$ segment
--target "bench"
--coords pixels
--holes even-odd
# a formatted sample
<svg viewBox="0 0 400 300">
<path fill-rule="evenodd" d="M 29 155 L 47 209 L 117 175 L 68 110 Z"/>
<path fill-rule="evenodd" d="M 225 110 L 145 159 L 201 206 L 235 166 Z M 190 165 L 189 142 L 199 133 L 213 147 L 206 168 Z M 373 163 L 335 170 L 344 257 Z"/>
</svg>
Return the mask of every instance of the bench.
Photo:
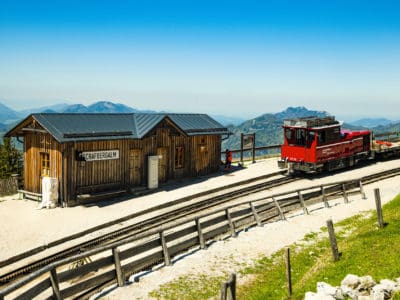
<svg viewBox="0 0 400 300">
<path fill-rule="evenodd" d="M 38 193 L 31 192 L 23 190 L 17 190 L 18 192 L 19 198 L 20 200 L 24 199 L 28 199 L 38 201 L 42 201 L 42 194 Z"/>
<path fill-rule="evenodd" d="M 120 183 L 111 183 L 107 184 L 95 185 L 80 187 L 77 188 L 77 195 L 76 197 L 79 203 L 83 203 L 110 198 L 118 196 L 124 194 L 128 191 L 121 187 Z"/>
</svg>

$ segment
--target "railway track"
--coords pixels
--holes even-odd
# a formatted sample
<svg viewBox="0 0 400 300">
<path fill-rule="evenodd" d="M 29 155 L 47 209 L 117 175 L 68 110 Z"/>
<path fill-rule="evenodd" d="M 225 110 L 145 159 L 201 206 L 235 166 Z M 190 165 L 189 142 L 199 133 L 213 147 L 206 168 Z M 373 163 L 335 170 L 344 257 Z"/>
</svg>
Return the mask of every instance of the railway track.
<svg viewBox="0 0 400 300">
<path fill-rule="evenodd" d="M 146 231 L 189 215 L 198 213 L 203 210 L 218 206 L 238 198 L 266 190 L 276 186 L 289 183 L 299 179 L 283 176 L 284 170 L 270 175 L 248 180 L 229 186 L 212 190 L 176 200 L 165 205 L 158 206 L 105 224 L 83 232 L 81 234 L 72 236 L 74 239 L 84 235 L 130 219 L 133 219 L 139 215 L 148 214 L 164 208 L 176 206 L 177 207 L 150 219 L 135 223 L 118 230 L 113 231 L 71 247 L 66 248 L 47 257 L 35 260 L 4 274 L 0 275 L 0 288 L 10 284 L 23 276 L 35 271 L 44 266 L 55 261 L 81 253 L 102 245 L 115 242 Z M 29 251 L 24 255 L 16 256 L 0 263 L 2 267 L 8 263 L 15 263 L 23 259 L 29 259 Z M 55 247 L 69 240 L 66 238 L 55 242 L 50 246 Z M 41 251 L 50 249 L 33 249 L 31 253 L 35 254 Z"/>
<path fill-rule="evenodd" d="M 92 254 L 98 253 L 98 251 L 103 251 L 104 247 L 114 247 L 113 245 L 124 243 L 125 241 L 118 241 L 121 239 L 127 239 L 126 241 L 131 241 L 138 238 L 138 236 L 142 236 L 148 234 L 147 230 L 154 232 L 158 232 L 159 228 L 152 228 L 151 221 L 148 226 L 143 231 L 145 232 L 137 231 L 126 232 L 127 235 L 122 234 L 118 236 L 109 236 L 109 240 L 105 239 L 101 243 L 102 247 L 96 248 L 96 246 L 92 246 L 91 250 L 87 249 L 79 249 L 79 253 L 83 253 L 77 257 L 85 257 Z M 357 183 L 362 181 L 363 185 L 369 184 L 375 182 L 392 177 L 400 175 L 400 168 L 389 170 L 373 174 L 360 178 L 347 181 L 349 189 L 349 192 L 354 188 L 357 188 Z M 183 221 L 189 218 L 194 218 L 198 216 L 191 216 L 190 212 L 185 212 L 185 208 L 189 210 L 197 210 L 197 211 L 206 209 L 207 205 L 206 200 L 203 206 L 199 205 L 197 209 L 195 206 L 188 205 L 182 209 L 182 214 L 178 217 L 169 219 L 167 215 L 162 215 L 166 218 L 160 218 L 158 225 L 153 225 L 164 227 L 164 225 L 169 228 L 173 228 L 171 224 L 170 225 L 166 225 L 167 220 L 179 219 L 175 224 L 179 224 L 187 221 Z M 38 278 L 40 272 L 49 272 L 49 266 L 45 267 L 47 268 L 42 268 L 31 275 L 25 277 L 20 281 L 13 283 L 10 278 L 9 284 L 10 286 L 6 287 L 0 286 L 0 297 L 8 294 L 12 291 L 21 287 L 29 282 L 30 278 Z M 264 189 L 268 182 L 261 183 L 259 182 L 251 185 L 253 188 L 253 192 L 249 190 L 249 186 L 243 188 L 243 192 L 242 196 L 238 191 L 231 190 L 230 193 L 225 193 L 226 197 L 224 200 L 228 202 L 233 199 L 246 195 L 254 193 L 258 190 L 262 190 L 264 184 Z M 293 190 L 292 190 L 281 194 L 275 194 L 268 197 L 278 197 L 287 194 L 287 197 L 279 199 L 282 204 L 281 208 L 285 207 L 286 213 L 296 208 L 288 208 L 292 205 L 294 205 L 293 199 L 293 193 L 295 194 L 301 190 Z M 327 195 L 332 199 L 336 196 L 348 197 L 343 194 L 341 195 L 340 188 L 347 183 L 343 182 L 335 182 L 337 183 L 323 184 L 330 188 L 326 188 Z M 311 203 L 320 196 L 317 195 L 318 193 L 315 194 L 314 189 L 319 187 L 319 184 L 307 187 L 304 187 L 302 190 L 307 191 L 308 189 L 309 192 L 302 194 L 307 203 Z M 93 288 L 87 291 L 82 294 L 77 296 L 77 298 L 84 297 L 89 297 L 93 292 L 99 290 L 103 286 L 107 286 L 116 280 L 110 277 L 109 281 L 100 283 L 100 281 L 98 286 L 92 285 Z M 276 183 L 278 185 L 284 182 L 283 178 L 276 178 L 268 181 L 270 185 L 269 188 Z M 239 201 L 235 201 L 235 206 L 243 205 L 248 203 L 246 199 L 242 199 Z M 63 261 L 63 265 L 67 259 L 71 263 L 78 258 L 69 256 L 68 254 Z M 216 212 L 221 210 L 221 207 L 218 208 L 211 204 L 210 203 L 209 207 L 212 211 Z M 30 295 L 34 295 L 34 290 L 40 286 L 35 287 L 31 288 L 32 292 L 30 292 Z M 226 203 L 222 208 L 227 207 L 231 205 L 231 203 Z M 217 202 L 216 197 L 209 197 L 210 202 L 213 198 Z M 66 294 L 71 295 L 71 294 L 66 288 L 65 292 Z M 297 180 L 294 178 L 285 178 L 288 180 Z M 46 280 L 42 283 L 48 286 Z M 145 223 L 141 223 L 135 224 L 139 226 Z M 114 243 L 111 245 L 107 246 L 107 243 Z M 171 210 L 172 213 L 178 211 L 176 210 Z M 236 222 L 240 222 L 240 218 L 235 221 Z M 223 204 L 224 201 L 222 201 L 218 204 Z M 218 195 L 224 199 L 223 195 Z M 227 200 L 227 199 L 231 196 L 231 200 Z M 57 260 L 52 261 L 57 264 Z M 254 220 L 249 223 L 254 223 Z M 87 254 L 84 253 L 88 250 Z M 51 263 L 50 266 L 55 264 Z M 353 188 L 353 183 L 355 185 Z M 150 265 L 146 265 L 147 267 Z M 75 286 L 72 288 L 76 288 Z M 360 188 L 361 190 L 361 183 Z"/>
<path fill-rule="evenodd" d="M 220 189 L 216 189 L 213 193 L 205 192 L 209 196 L 205 197 L 204 193 L 176 200 L 174 204 L 180 206 L 156 217 L 132 224 L 119 230 L 112 231 L 100 237 L 92 239 L 74 246 L 70 247 L 44 258 L 33 261 L 14 270 L 0 276 L 0 289 L 11 284 L 23 276 L 35 271 L 48 264 L 77 254 L 86 252 L 99 246 L 102 246 L 119 241 L 144 232 L 168 223 L 200 212 L 206 209 L 211 209 L 242 197 L 269 189 L 275 186 L 289 183 L 299 179 L 290 177 L 281 176 L 273 179 L 264 176 L 253 180 L 248 180 L 234 187 L 227 187 L 228 191 L 222 192 L 226 187 Z M 362 181 L 364 185 L 369 184 L 392 177 L 400 175 L 400 168 L 388 170 L 363 177 Z M 155 207 L 150 210 L 153 211 L 161 207 Z M 202 197 L 203 199 L 196 201 Z"/>
</svg>

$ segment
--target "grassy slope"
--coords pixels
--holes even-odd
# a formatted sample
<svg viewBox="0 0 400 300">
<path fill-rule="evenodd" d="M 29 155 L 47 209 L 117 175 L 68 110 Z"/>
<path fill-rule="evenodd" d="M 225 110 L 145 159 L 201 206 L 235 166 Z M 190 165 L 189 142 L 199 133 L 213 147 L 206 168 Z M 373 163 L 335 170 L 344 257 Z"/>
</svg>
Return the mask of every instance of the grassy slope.
<svg viewBox="0 0 400 300">
<path fill-rule="evenodd" d="M 316 234 L 311 234 L 305 237 L 314 241 L 306 246 L 293 246 L 291 251 L 296 253 L 292 256 L 293 299 L 302 299 L 306 291 L 316 291 L 316 282 L 323 281 L 335 286 L 340 285 L 341 280 L 349 273 L 361 276 L 370 275 L 377 281 L 386 278 L 393 279 L 400 276 L 400 257 L 397 246 L 400 242 L 400 196 L 399 196 L 384 207 L 384 220 L 389 224 L 382 230 L 377 229 L 376 212 L 368 217 L 358 215 L 343 221 L 335 225 L 339 250 L 342 255 L 340 261 L 335 264 L 332 260 L 331 250 L 327 238 L 316 238 Z M 256 280 L 247 286 L 240 288 L 239 299 L 286 299 L 285 268 L 283 258 L 283 251 L 276 254 L 274 258 L 261 260 L 255 268 L 249 269 L 244 273 L 256 274 Z"/>
<path fill-rule="evenodd" d="M 339 250 L 342 254 L 339 262 L 333 264 L 331 251 L 327 237 L 326 228 L 322 228 L 322 234 L 313 233 L 307 234 L 302 242 L 291 246 L 291 253 L 293 289 L 294 296 L 290 299 L 302 299 L 306 291 L 315 291 L 317 281 L 325 281 L 332 285 L 340 285 L 341 280 L 349 273 L 361 276 L 370 275 L 377 281 L 386 278 L 393 279 L 400 276 L 400 256 L 396 245 L 400 245 L 400 195 L 384 207 L 384 220 L 389 224 L 383 229 L 377 229 L 376 213 L 369 213 L 365 215 L 358 215 L 343 221 L 335 225 Z M 265 257 L 256 262 L 255 266 L 243 269 L 239 277 L 247 275 L 252 279 L 247 285 L 238 287 L 237 299 L 287 299 L 286 289 L 284 255 L 283 249 L 271 257 Z M 214 296 L 218 298 L 221 282 L 229 277 L 228 273 L 224 276 L 214 277 L 202 275 L 195 275 L 179 279 L 171 283 L 162 286 L 160 290 L 152 292 L 151 296 L 161 299 L 207 299 Z"/>
</svg>

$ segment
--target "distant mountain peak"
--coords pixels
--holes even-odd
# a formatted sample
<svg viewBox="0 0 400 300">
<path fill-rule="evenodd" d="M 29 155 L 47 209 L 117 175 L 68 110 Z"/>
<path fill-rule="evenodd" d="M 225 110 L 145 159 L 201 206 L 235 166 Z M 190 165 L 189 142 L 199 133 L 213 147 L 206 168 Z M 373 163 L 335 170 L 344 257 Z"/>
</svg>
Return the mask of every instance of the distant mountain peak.
<svg viewBox="0 0 400 300">
<path fill-rule="evenodd" d="M 88 113 L 89 111 L 89 110 L 85 105 L 79 104 L 71 104 L 73 105 L 69 105 L 61 112 L 66 113 Z"/>
<path fill-rule="evenodd" d="M 0 120 L 4 121 L 9 120 L 11 120 L 18 119 L 18 113 L 7 106 L 3 104 L 0 103 Z"/>
<path fill-rule="evenodd" d="M 88 106 L 88 109 L 90 113 L 130 113 L 137 112 L 139 111 L 135 109 L 120 103 L 115 103 L 108 101 L 102 100 L 104 101 L 99 101 L 92 104 Z"/>
<path fill-rule="evenodd" d="M 396 122 L 385 118 L 364 118 L 362 119 L 358 119 L 360 120 L 349 122 L 352 124 L 358 126 L 364 126 L 362 127 L 372 128 L 380 126 L 386 126 Z"/>
<path fill-rule="evenodd" d="M 325 111 L 322 111 L 310 110 L 303 106 L 299 106 L 297 107 L 289 107 L 285 110 L 279 113 L 276 113 L 275 116 L 280 120 L 293 118 L 308 117 L 314 116 L 319 117 L 329 116 L 329 113 Z"/>
</svg>

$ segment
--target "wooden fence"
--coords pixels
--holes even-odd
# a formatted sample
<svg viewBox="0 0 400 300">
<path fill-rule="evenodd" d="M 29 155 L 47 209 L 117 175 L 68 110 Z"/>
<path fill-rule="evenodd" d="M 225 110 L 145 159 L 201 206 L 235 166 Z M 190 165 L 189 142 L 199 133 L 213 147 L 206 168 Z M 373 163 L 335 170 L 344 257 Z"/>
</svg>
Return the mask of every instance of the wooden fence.
<svg viewBox="0 0 400 300">
<path fill-rule="evenodd" d="M 348 202 L 347 194 L 350 189 L 360 193 L 364 196 L 361 180 L 352 180 L 315 186 L 304 189 L 277 194 L 220 208 L 206 214 L 185 217 L 181 220 L 172 223 L 129 238 L 90 250 L 81 254 L 52 263 L 41 269 L 27 276 L 20 281 L 12 284 L 0 291 L 0 300 L 7 298 L 18 299 L 32 299 L 33 297 L 63 299 L 68 297 L 81 298 L 87 298 L 105 287 L 116 283 L 121 287 L 129 277 L 142 271 L 151 270 L 154 266 L 162 264 L 171 265 L 173 258 L 178 255 L 192 250 L 205 249 L 208 241 L 214 240 L 219 237 L 236 236 L 240 230 L 256 225 L 260 226 L 264 223 L 279 220 L 284 220 L 286 214 L 298 208 L 302 208 L 304 213 L 308 214 L 307 204 L 321 201 L 329 208 L 328 197 L 335 196 L 339 193 Z"/>
<path fill-rule="evenodd" d="M 7 179 L 0 179 L 0 195 L 14 194 L 17 193 L 18 187 L 18 176 L 16 175 L 17 176 L 13 176 Z"/>
<path fill-rule="evenodd" d="M 234 273 L 233 272 L 228 280 L 222 283 L 221 288 L 221 292 L 220 299 L 223 300 L 236 300 L 236 274 Z"/>
<path fill-rule="evenodd" d="M 280 151 L 281 145 L 272 145 L 268 146 L 254 147 L 254 153 L 255 158 L 265 156 L 267 152 L 276 153 L 280 153 Z M 242 149 L 237 149 L 235 150 L 231 150 L 233 155 L 233 161 L 235 162 L 239 162 L 243 157 L 246 159 L 251 158 L 253 154 L 253 150 L 251 149 L 246 149 L 240 150 Z M 225 151 L 221 151 L 221 160 L 225 162 Z"/>
</svg>

